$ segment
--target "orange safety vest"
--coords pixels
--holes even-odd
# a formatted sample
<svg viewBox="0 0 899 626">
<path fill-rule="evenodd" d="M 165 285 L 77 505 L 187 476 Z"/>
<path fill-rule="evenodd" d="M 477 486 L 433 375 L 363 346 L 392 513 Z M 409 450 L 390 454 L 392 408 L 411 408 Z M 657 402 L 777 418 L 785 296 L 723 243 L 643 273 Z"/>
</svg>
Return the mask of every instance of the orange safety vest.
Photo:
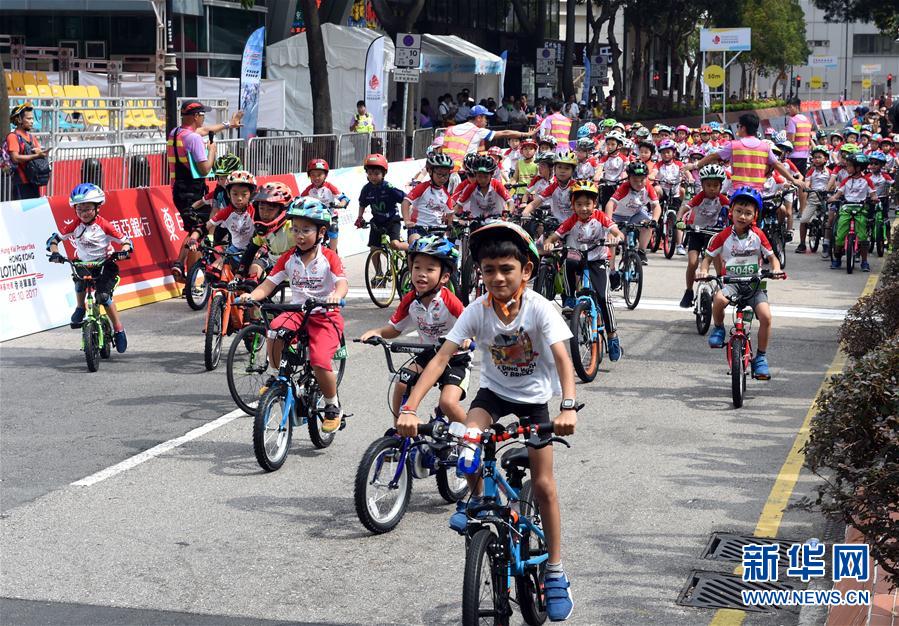
<svg viewBox="0 0 899 626">
<path fill-rule="evenodd" d="M 557 149 L 560 151 L 568 149 L 572 120 L 568 118 L 559 112 L 555 112 L 549 117 L 550 123 L 550 135 L 556 139 L 557 143 Z"/>
<path fill-rule="evenodd" d="M 796 127 L 793 142 L 795 152 L 808 151 L 810 147 L 812 126 L 807 117 L 801 114 L 797 114 L 792 119 Z"/>
<path fill-rule="evenodd" d="M 453 161 L 455 172 L 461 169 L 463 160 L 468 151 L 473 140 L 480 129 L 473 122 L 468 122 L 447 128 L 444 136 L 443 153 L 449 156 Z"/>
<path fill-rule="evenodd" d="M 731 143 L 732 149 L 732 182 L 735 189 L 745 185 L 758 190 L 763 188 L 766 178 L 765 174 L 770 147 L 765 143 L 761 141 L 757 147 L 747 147 L 740 138 Z"/>
<path fill-rule="evenodd" d="M 180 126 L 174 129 L 168 136 L 166 147 L 166 158 L 168 165 L 170 180 L 174 181 L 177 178 L 184 180 L 199 179 L 205 178 L 198 173 L 189 152 L 185 149 L 182 140 L 183 133 L 192 131 Z M 179 170 L 182 172 L 180 176 L 176 176 Z"/>
</svg>

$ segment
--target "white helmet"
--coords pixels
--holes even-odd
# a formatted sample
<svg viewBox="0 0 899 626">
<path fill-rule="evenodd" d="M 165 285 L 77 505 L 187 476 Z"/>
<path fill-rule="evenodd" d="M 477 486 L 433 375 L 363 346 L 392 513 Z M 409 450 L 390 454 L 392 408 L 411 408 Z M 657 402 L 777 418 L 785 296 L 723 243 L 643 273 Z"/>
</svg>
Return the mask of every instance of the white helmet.
<svg viewBox="0 0 899 626">
<path fill-rule="evenodd" d="M 726 179 L 727 175 L 724 167 L 718 164 L 710 164 L 703 167 L 699 170 L 699 174 L 700 180 L 713 179 L 721 180 L 722 181 Z"/>
<path fill-rule="evenodd" d="M 625 140 L 624 136 L 620 131 L 614 130 L 607 134 L 605 140 L 612 139 L 616 140 L 619 144 L 623 144 Z"/>
</svg>

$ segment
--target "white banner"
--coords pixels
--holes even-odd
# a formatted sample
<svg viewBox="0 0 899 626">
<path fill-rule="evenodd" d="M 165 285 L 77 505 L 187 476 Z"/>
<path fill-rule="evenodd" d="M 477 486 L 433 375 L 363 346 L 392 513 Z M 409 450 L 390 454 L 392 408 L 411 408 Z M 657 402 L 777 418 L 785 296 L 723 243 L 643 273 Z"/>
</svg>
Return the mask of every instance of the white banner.
<svg viewBox="0 0 899 626">
<path fill-rule="evenodd" d="M 286 128 L 285 101 L 285 80 L 261 80 L 258 116 L 258 128 L 282 129 Z M 197 98 L 201 100 L 213 100 L 224 99 L 228 100 L 228 114 L 238 110 L 239 100 L 240 81 L 236 78 L 226 78 L 197 76 Z"/>
<path fill-rule="evenodd" d="M 0 342 L 69 323 L 75 304 L 73 283 L 67 266 L 48 263 L 45 242 L 56 228 L 52 212 L 46 198 L 0 203 L 0 283 Z"/>
<path fill-rule="evenodd" d="M 809 57 L 808 66 L 813 67 L 834 68 L 838 67 L 837 57 L 830 55 L 813 55 Z"/>
<path fill-rule="evenodd" d="M 384 48 L 386 36 L 381 36 L 374 40 L 369 46 L 366 57 L 364 74 L 365 78 L 365 100 L 367 112 L 373 117 L 375 129 L 380 131 L 387 128 L 386 112 L 387 106 L 386 87 L 386 78 L 384 70 Z"/>
<path fill-rule="evenodd" d="M 700 34 L 700 51 L 746 51 L 751 50 L 751 28 L 719 28 L 717 29 L 701 29 Z"/>
<path fill-rule="evenodd" d="M 882 71 L 882 64 L 863 64 L 859 67 L 862 74 L 874 74 L 878 73 Z"/>
</svg>

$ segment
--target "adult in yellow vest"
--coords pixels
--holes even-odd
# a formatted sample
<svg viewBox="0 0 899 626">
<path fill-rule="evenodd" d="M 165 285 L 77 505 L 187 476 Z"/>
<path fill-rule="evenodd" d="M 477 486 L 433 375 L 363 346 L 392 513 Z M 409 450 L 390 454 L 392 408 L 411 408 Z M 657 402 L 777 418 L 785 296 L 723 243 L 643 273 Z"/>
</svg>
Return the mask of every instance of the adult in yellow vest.
<svg viewBox="0 0 899 626">
<path fill-rule="evenodd" d="M 572 120 L 561 113 L 562 107 L 562 103 L 555 99 L 550 102 L 550 109 L 552 113 L 544 119 L 539 128 L 541 134 L 553 136 L 556 140 L 556 152 L 566 152 L 571 150 L 570 137 L 572 124 Z"/>
<path fill-rule="evenodd" d="M 368 114 L 364 100 L 361 100 L 356 103 L 357 109 L 357 113 L 353 118 L 350 128 L 350 132 L 363 133 L 371 133 L 375 131 L 373 116 Z"/>
<path fill-rule="evenodd" d="M 812 125 L 807 116 L 800 113 L 802 103 L 798 97 L 791 97 L 786 104 L 786 109 L 789 116 L 786 129 L 787 139 L 793 144 L 794 148 L 788 157 L 804 176 L 807 171 L 809 152 L 812 146 Z M 800 210 L 804 211 L 807 204 L 807 194 L 801 190 L 799 192 Z"/>
<path fill-rule="evenodd" d="M 493 131 L 487 128 L 487 117 L 494 114 L 482 105 L 475 105 L 471 110 L 468 121 L 448 128 L 443 136 L 444 140 L 443 153 L 448 155 L 453 161 L 455 171 L 459 171 L 462 166 L 462 162 L 466 154 L 478 151 L 482 142 L 505 138 L 524 138 L 533 135 L 536 130 L 529 133 L 513 130 L 503 130 Z"/>
</svg>

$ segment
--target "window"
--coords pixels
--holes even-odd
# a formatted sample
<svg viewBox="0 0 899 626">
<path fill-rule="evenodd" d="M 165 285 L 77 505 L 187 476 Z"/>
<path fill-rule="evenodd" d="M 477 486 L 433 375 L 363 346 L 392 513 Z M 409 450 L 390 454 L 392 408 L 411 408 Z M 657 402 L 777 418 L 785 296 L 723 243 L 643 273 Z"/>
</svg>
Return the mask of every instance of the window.
<svg viewBox="0 0 899 626">
<path fill-rule="evenodd" d="M 830 40 L 809 40 L 806 42 L 809 47 L 830 47 Z"/>
<path fill-rule="evenodd" d="M 853 55 L 887 56 L 899 55 L 899 43 L 895 42 L 892 38 L 876 34 L 855 34 L 853 37 Z"/>
<path fill-rule="evenodd" d="M 216 6 L 207 6 L 206 8 L 210 13 L 211 34 L 210 39 L 210 52 L 214 53 L 237 54 L 242 55 L 247 39 L 252 32 L 265 24 L 265 13 L 244 10 L 239 8 L 233 9 Z"/>
</svg>

